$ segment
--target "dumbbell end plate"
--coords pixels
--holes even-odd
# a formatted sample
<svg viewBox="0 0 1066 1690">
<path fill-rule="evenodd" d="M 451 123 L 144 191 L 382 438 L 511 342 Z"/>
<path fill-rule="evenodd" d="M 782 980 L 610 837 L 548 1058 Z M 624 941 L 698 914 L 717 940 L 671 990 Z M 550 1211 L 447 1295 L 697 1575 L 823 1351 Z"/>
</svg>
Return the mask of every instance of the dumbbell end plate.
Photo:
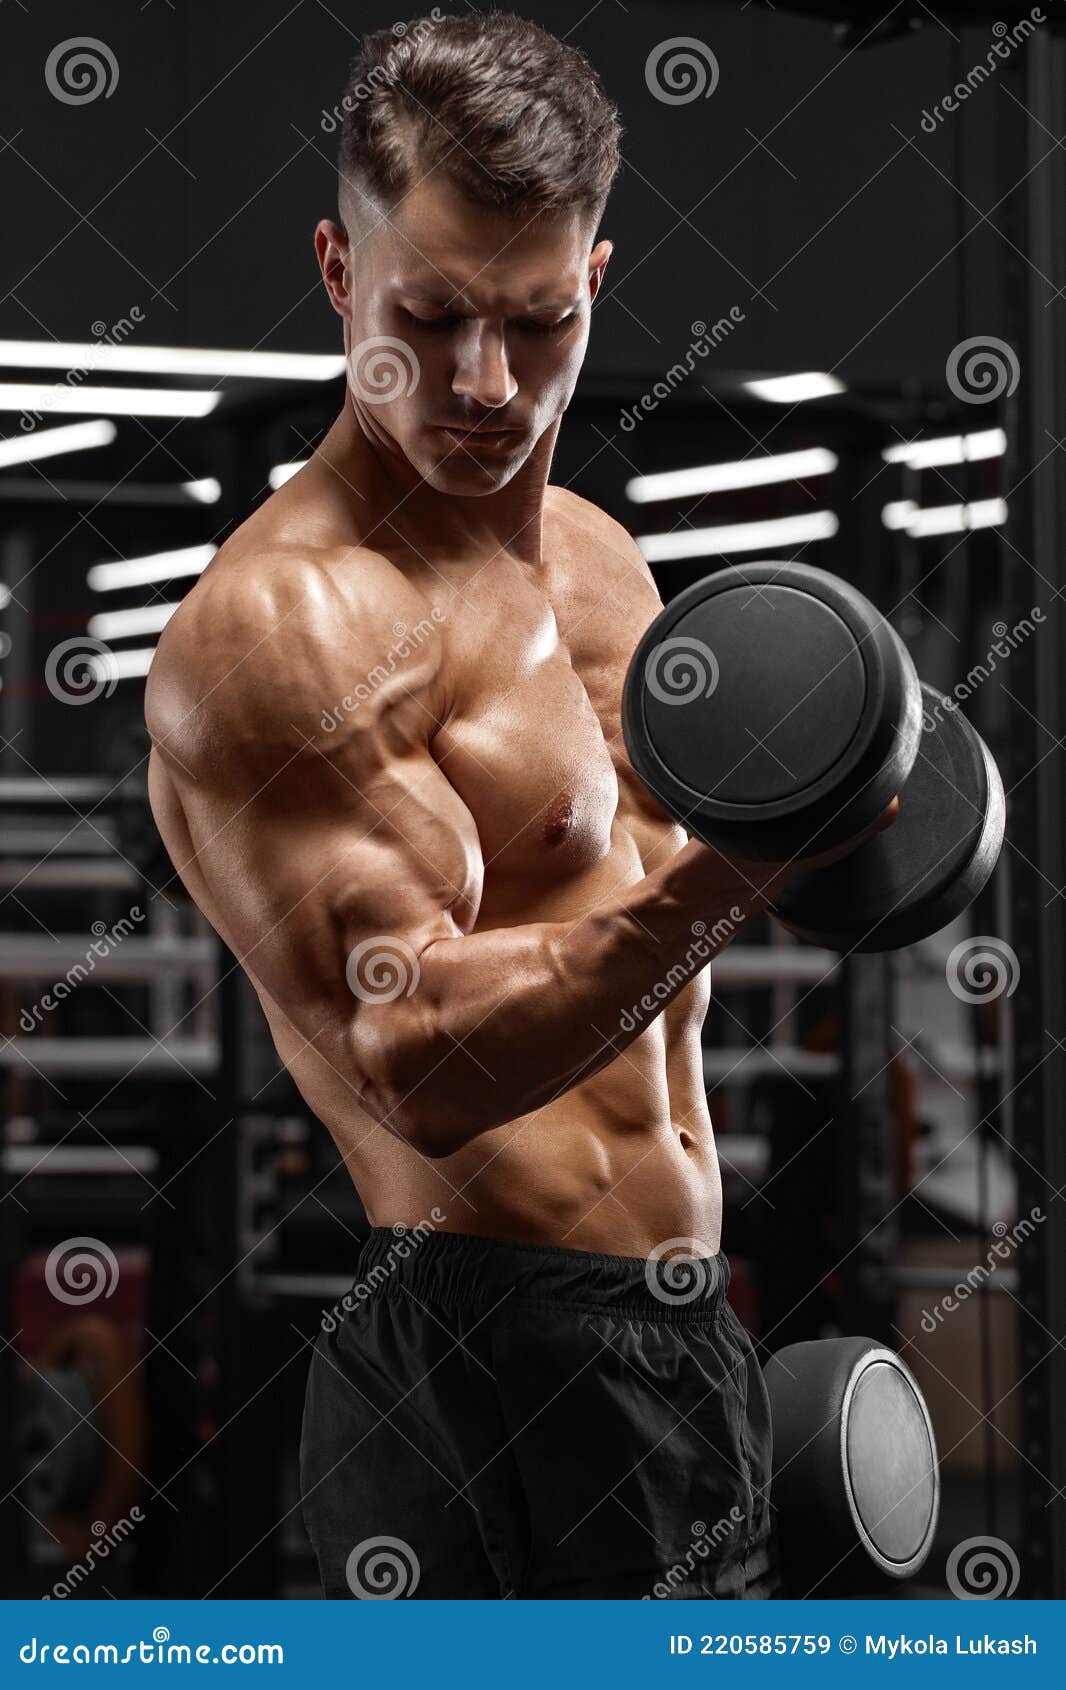
<svg viewBox="0 0 1066 1690">
<path fill-rule="evenodd" d="M 901 797 L 900 813 L 895 823 L 836 865 L 795 877 L 776 901 L 770 912 L 804 940 L 844 952 L 884 952 L 915 943 L 941 930 L 978 896 L 993 872 L 1003 845 L 1006 800 L 997 766 L 979 734 L 950 701 L 928 684 L 922 683 L 923 731 L 918 755 Z"/>
</svg>

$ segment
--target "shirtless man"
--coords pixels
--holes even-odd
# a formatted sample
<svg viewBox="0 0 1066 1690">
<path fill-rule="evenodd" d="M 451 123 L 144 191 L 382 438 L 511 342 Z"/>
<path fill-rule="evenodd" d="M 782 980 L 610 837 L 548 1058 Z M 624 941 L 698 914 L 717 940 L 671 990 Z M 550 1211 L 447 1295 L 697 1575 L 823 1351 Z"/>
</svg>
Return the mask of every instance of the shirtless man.
<svg viewBox="0 0 1066 1690">
<path fill-rule="evenodd" d="M 300 1456 L 305 1515 L 327 1596 L 643 1596 L 672 1568 L 671 1595 L 761 1595 L 773 1589 L 767 1400 L 751 1344 L 725 1300 L 729 1264 L 720 1251 L 721 1188 L 700 1060 L 710 958 L 791 872 L 732 862 L 687 837 L 642 789 L 624 755 L 618 711 L 629 655 L 662 604 L 638 547 L 619 524 L 548 478 L 557 432 L 577 379 L 612 244 L 594 238 L 618 159 L 618 119 L 586 59 L 524 19 L 476 14 L 368 37 L 344 102 L 339 222 L 320 222 L 315 241 L 326 292 L 342 321 L 350 380 L 344 408 L 312 459 L 225 544 L 165 631 L 149 681 L 150 795 L 157 823 L 190 894 L 248 971 L 284 1064 L 342 1154 L 373 1227 L 344 1307 L 326 1320 L 312 1359 Z"/>
</svg>

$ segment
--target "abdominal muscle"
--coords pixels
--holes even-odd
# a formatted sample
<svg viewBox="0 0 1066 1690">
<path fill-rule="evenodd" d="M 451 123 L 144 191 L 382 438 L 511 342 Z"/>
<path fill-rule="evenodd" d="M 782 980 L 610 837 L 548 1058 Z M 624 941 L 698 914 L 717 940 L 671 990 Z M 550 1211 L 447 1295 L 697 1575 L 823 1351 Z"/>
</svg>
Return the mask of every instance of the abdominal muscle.
<svg viewBox="0 0 1066 1690">
<path fill-rule="evenodd" d="M 609 1064 L 549 1104 L 479 1135 L 447 1159 L 427 1159 L 364 1118 L 358 1126 L 349 1108 L 327 1123 L 345 1158 L 373 1226 L 431 1224 L 434 1228 L 602 1253 L 645 1257 L 667 1239 L 694 1240 L 694 1254 L 714 1254 L 721 1245 L 721 1182 L 703 1079 L 701 1029 L 710 990 L 705 969 Z M 623 848 L 583 875 L 537 894 L 521 876 L 485 887 L 477 930 L 537 921 L 574 923 L 604 897 L 619 895 L 619 857 L 631 855 Z M 596 1025 L 606 1044 L 619 1028 Z M 644 870 L 635 862 L 632 877 L 640 880 Z"/>
</svg>

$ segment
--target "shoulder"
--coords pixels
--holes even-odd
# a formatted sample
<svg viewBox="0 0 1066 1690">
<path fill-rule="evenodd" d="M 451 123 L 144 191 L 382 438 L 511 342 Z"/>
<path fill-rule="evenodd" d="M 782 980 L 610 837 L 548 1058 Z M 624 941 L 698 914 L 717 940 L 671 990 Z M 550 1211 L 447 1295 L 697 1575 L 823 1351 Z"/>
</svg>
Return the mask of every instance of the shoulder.
<svg viewBox="0 0 1066 1690">
<path fill-rule="evenodd" d="M 433 638 L 440 615 L 388 559 L 363 546 L 326 549 L 280 547 L 253 552 L 242 546 L 224 547 L 181 604 L 161 636 L 146 689 L 146 719 L 155 746 L 184 763 L 227 751 L 310 748 L 336 733 L 337 711 L 359 683 L 375 675 L 374 709 L 361 712 L 360 726 L 378 719 L 402 684 L 408 694 L 431 686 L 440 664 L 440 640 Z"/>
<path fill-rule="evenodd" d="M 592 502 L 561 486 L 549 485 L 546 491 L 545 514 L 571 537 L 592 545 L 602 552 L 605 564 L 613 563 L 630 574 L 634 573 L 643 581 L 652 582 L 651 572 L 636 540 L 623 525 Z"/>
</svg>

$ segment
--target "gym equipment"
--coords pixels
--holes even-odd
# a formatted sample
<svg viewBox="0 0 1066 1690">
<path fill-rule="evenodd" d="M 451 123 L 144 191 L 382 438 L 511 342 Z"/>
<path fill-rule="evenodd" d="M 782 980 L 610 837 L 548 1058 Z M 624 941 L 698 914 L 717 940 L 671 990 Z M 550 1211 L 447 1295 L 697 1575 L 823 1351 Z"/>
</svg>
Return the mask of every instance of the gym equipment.
<svg viewBox="0 0 1066 1690">
<path fill-rule="evenodd" d="M 100 1316 L 86 1314 L 70 1318 L 51 1335 L 41 1358 L 20 1386 L 15 1434 L 17 1467 L 23 1501 L 36 1518 L 44 1520 L 70 1560 L 80 1558 L 104 1529 L 128 1515 L 132 1505 L 143 1499 L 146 1486 L 147 1413 L 138 1361 L 117 1326 Z"/>
<path fill-rule="evenodd" d="M 775 1512 L 785 1597 L 875 1594 L 920 1571 L 932 1548 L 939 1513 L 940 1481 L 936 1444 L 929 1412 L 913 1374 L 896 1354 L 869 1338 L 848 1337 L 792 1344 L 774 1354 L 763 1370 L 771 1405 L 773 1436 L 772 1502 Z"/>
<path fill-rule="evenodd" d="M 883 951 L 914 943 L 945 926 L 978 895 L 992 873 L 1002 845 L 1006 802 L 996 765 L 980 737 L 949 700 L 919 681 L 905 646 L 870 601 L 844 580 L 805 564 L 767 562 L 724 569 L 685 590 L 667 605 L 640 640 L 626 677 L 621 718 L 630 762 L 651 792 L 695 837 L 737 859 L 779 864 L 831 851 L 875 822 L 898 793 L 901 811 L 894 824 L 833 865 L 796 875 L 770 906 L 771 913 L 803 938 L 836 950 Z"/>
</svg>

